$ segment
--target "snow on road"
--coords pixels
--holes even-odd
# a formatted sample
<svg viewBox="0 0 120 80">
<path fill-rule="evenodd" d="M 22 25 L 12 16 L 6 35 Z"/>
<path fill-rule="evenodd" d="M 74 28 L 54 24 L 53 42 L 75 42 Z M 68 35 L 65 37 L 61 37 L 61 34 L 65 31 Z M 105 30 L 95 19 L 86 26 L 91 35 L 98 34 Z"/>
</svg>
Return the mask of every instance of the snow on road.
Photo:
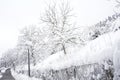
<svg viewBox="0 0 120 80">
<path fill-rule="evenodd" d="M 7 68 L 3 74 L 2 72 L 2 78 L 1 76 L 0 80 L 15 80 L 12 74 L 11 73 L 11 69 L 9 67 L 8 70 Z"/>
</svg>

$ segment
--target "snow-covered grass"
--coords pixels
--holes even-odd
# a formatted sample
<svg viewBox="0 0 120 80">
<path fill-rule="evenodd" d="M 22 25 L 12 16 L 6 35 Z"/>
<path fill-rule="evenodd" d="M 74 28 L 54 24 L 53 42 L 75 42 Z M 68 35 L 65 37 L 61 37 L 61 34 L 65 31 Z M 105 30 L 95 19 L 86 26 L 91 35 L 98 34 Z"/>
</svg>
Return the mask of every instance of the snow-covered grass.
<svg viewBox="0 0 120 80">
<path fill-rule="evenodd" d="M 120 64 L 119 60 L 118 53 L 120 46 L 120 31 L 116 31 L 118 32 L 113 32 L 105 34 L 90 42 L 85 46 L 83 48 L 73 47 L 67 48 L 67 54 L 65 55 L 62 51 L 52 55 L 45 60 L 41 63 L 37 65 L 34 69 L 37 69 L 42 71 L 51 69 L 56 70 L 57 70 L 73 66 L 75 66 L 87 64 L 97 63 L 101 63 L 105 60 L 111 60 L 115 63 Z M 117 61 L 116 59 L 117 57 Z"/>
<path fill-rule="evenodd" d="M 22 65 L 16 66 L 16 71 L 24 70 L 27 71 L 28 69 L 28 64 L 26 64 Z M 33 69 L 34 67 L 33 63 L 32 65 L 31 63 L 30 68 Z"/>
<path fill-rule="evenodd" d="M 12 72 L 13 77 L 14 75 L 15 80 L 40 80 L 42 79 L 38 79 L 33 77 L 28 77 L 28 76 L 23 74 L 19 74 L 13 71 Z"/>
</svg>

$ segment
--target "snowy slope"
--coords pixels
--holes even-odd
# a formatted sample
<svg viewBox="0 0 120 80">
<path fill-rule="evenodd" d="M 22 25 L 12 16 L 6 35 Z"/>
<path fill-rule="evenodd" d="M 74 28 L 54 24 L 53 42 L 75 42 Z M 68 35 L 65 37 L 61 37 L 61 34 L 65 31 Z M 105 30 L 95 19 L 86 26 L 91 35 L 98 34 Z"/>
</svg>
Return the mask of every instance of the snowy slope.
<svg viewBox="0 0 120 80">
<path fill-rule="evenodd" d="M 41 63 L 36 66 L 35 69 L 43 70 L 47 70 L 52 69 L 57 70 L 73 66 L 88 64 L 95 63 L 101 63 L 105 60 L 111 59 L 110 60 L 114 61 L 115 64 L 116 62 L 118 67 L 118 60 L 120 65 L 120 60 L 118 56 L 120 56 L 119 51 L 120 51 L 119 47 L 120 49 L 120 31 L 115 31 L 117 32 L 112 32 L 101 36 L 94 40 L 88 43 L 87 45 L 80 49 L 75 47 L 68 48 L 67 50 L 67 54 L 65 55 L 62 51 L 58 53 L 52 55 L 45 60 Z"/>
</svg>

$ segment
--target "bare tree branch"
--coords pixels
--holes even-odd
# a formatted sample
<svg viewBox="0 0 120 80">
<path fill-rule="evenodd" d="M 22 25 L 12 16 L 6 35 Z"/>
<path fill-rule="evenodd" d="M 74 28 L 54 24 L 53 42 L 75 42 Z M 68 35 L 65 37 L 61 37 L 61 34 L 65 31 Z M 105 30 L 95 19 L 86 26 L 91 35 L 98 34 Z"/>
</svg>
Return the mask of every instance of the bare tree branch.
<svg viewBox="0 0 120 80">
<path fill-rule="evenodd" d="M 118 0 L 115 1 L 120 4 L 120 1 Z"/>
</svg>

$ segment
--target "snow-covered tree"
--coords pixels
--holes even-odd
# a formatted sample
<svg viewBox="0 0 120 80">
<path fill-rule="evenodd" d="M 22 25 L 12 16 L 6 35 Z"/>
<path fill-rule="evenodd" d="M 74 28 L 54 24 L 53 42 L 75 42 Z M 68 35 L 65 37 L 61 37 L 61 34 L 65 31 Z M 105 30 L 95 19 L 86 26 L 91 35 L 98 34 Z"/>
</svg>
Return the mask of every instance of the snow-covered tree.
<svg viewBox="0 0 120 80">
<path fill-rule="evenodd" d="M 73 17 L 72 13 L 72 9 L 71 9 L 69 4 L 67 3 L 61 3 L 60 5 L 62 6 L 58 6 L 59 4 L 55 3 L 52 5 L 53 4 L 48 5 L 48 7 L 45 11 L 44 15 L 41 17 L 41 21 L 45 23 L 48 29 L 46 32 L 49 32 L 49 36 L 46 38 L 49 39 L 49 45 L 50 43 L 53 47 L 53 52 L 51 53 L 55 53 L 57 51 L 63 50 L 65 55 L 66 53 L 67 55 L 66 49 L 70 43 L 75 44 L 83 41 L 80 38 L 79 34 L 74 31 L 77 30 L 76 26 L 72 23 L 74 22 L 71 22 Z"/>
<path fill-rule="evenodd" d="M 30 56 L 31 56 L 30 59 L 31 57 L 31 62 L 34 64 L 36 64 L 36 59 L 38 59 L 34 56 L 37 55 L 38 56 L 36 52 L 35 51 L 35 47 L 36 43 L 38 43 L 38 41 L 37 40 L 39 39 L 37 39 L 39 34 L 39 32 L 38 32 L 36 27 L 32 25 L 33 26 L 26 27 L 23 29 L 22 30 L 18 40 L 18 45 L 17 46 L 20 51 L 21 54 L 22 52 L 22 56 L 25 58 L 23 59 L 27 59 L 27 55 L 28 51 L 29 48 Z M 27 60 L 24 61 L 26 62 Z"/>
</svg>

